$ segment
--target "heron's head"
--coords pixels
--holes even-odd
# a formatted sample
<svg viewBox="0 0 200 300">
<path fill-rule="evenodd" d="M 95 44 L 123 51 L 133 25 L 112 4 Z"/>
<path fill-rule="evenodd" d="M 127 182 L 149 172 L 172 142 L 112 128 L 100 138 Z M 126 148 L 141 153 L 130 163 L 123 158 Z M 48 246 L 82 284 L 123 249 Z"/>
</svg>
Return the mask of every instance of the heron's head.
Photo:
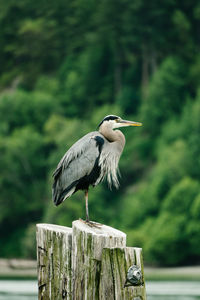
<svg viewBox="0 0 200 300">
<path fill-rule="evenodd" d="M 123 127 L 132 126 L 142 126 L 142 123 L 130 121 L 121 119 L 119 116 L 113 115 L 109 115 L 105 117 L 104 118 L 99 125 L 99 128 L 103 125 L 112 129 Z"/>
</svg>

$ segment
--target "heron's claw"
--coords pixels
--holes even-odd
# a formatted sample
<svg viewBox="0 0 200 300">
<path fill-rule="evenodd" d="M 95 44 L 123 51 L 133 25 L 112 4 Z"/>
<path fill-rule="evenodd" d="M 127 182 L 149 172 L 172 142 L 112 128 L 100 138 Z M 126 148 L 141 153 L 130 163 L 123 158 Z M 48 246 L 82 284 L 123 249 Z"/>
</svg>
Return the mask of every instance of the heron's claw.
<svg viewBox="0 0 200 300">
<path fill-rule="evenodd" d="M 94 222 L 89 220 L 86 220 L 78 219 L 87 225 L 91 227 L 99 228 L 103 225 L 102 224 Z"/>
</svg>

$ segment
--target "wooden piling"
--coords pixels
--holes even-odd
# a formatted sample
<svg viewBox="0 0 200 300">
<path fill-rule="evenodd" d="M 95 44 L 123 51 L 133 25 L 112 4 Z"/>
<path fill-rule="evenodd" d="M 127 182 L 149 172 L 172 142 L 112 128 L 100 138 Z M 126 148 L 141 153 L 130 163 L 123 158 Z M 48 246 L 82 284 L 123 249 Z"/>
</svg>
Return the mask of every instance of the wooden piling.
<svg viewBox="0 0 200 300">
<path fill-rule="evenodd" d="M 73 221 L 72 228 L 47 224 L 37 224 L 37 247 L 38 269 L 38 299 L 50 299 L 55 300 L 59 299 L 74 300 L 146 300 L 142 253 L 141 248 L 136 248 L 126 247 L 126 234 L 109 226 L 101 225 L 97 227 L 92 227 L 86 224 L 82 221 Z M 141 273 L 141 280 L 134 287 L 130 281 L 127 284 L 127 272 L 132 265 L 135 265 Z"/>
<path fill-rule="evenodd" d="M 46 300 L 49 299 L 55 300 L 60 299 L 72 300 L 71 291 L 72 287 L 71 286 L 72 282 L 71 280 L 72 276 L 71 271 L 71 256 L 72 234 L 72 229 L 67 227 L 54 225 L 50 224 L 37 224 L 37 258 L 38 280 L 38 299 Z"/>
</svg>

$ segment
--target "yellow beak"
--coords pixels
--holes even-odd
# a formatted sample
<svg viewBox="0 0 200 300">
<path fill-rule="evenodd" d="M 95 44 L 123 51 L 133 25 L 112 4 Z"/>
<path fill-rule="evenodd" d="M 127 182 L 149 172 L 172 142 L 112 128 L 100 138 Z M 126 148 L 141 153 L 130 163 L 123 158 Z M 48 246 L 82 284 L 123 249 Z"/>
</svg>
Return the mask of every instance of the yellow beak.
<svg viewBox="0 0 200 300">
<path fill-rule="evenodd" d="M 138 122 L 131 121 L 125 120 L 120 120 L 119 124 L 120 123 L 121 123 L 125 125 L 126 126 L 142 126 L 142 123 Z"/>
</svg>

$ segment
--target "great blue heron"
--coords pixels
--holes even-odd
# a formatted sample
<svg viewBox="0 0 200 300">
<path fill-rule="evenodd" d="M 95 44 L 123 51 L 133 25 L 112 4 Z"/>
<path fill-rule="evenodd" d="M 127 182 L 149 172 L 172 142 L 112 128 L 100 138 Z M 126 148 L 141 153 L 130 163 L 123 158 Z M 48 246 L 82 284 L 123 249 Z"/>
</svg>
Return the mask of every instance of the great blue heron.
<svg viewBox="0 0 200 300">
<path fill-rule="evenodd" d="M 120 130 L 112 130 L 117 128 L 129 126 L 141 126 L 141 123 L 124 120 L 117 116 L 113 115 L 108 115 L 103 119 L 99 125 L 99 131 L 90 132 L 77 141 L 65 154 L 59 163 L 53 175 L 54 179 L 53 188 L 53 200 L 55 205 L 57 206 L 77 191 L 80 190 L 85 190 L 86 214 L 86 222 L 89 223 L 88 198 L 88 190 L 90 185 L 95 186 L 99 184 L 105 177 L 107 175 L 108 183 L 111 187 L 112 183 L 117 189 L 119 185 L 117 174 L 119 160 L 125 144 L 125 138 L 123 134 Z"/>
</svg>

